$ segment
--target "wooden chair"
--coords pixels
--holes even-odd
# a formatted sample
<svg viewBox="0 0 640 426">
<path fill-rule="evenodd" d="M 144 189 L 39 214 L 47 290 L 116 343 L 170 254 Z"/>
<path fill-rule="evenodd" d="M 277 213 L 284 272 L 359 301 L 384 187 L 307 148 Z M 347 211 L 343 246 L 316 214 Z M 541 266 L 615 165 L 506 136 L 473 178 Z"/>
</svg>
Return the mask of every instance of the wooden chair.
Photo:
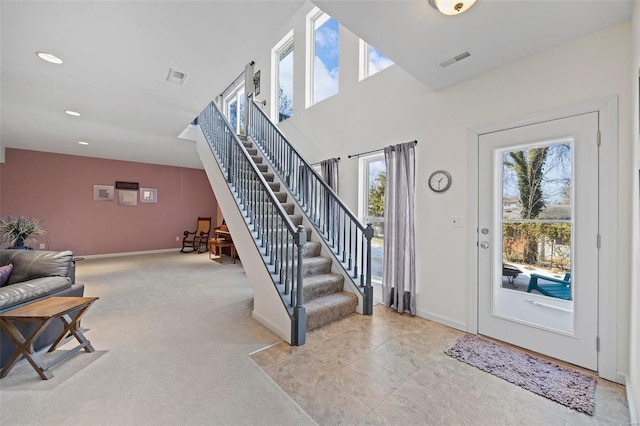
<svg viewBox="0 0 640 426">
<path fill-rule="evenodd" d="M 182 243 L 182 248 L 180 251 L 184 253 L 193 252 L 204 253 L 208 248 L 208 242 L 211 229 L 211 217 L 198 217 L 196 230 L 194 232 L 184 231 L 184 237 Z M 191 248 L 191 251 L 185 251 L 185 248 Z M 203 246 L 205 250 L 201 250 Z"/>
</svg>

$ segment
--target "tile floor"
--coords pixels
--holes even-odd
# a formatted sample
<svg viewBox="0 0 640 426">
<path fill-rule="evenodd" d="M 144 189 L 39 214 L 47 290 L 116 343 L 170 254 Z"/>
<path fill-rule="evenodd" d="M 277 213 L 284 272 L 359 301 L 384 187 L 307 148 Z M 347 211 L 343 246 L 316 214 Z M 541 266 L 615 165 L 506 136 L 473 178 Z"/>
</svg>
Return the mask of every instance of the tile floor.
<svg viewBox="0 0 640 426">
<path fill-rule="evenodd" d="M 463 332 L 420 318 L 402 315 L 377 304 L 371 317 L 355 314 L 348 318 L 309 333 L 304 347 L 292 347 L 283 342 L 252 354 L 251 358 L 320 425 L 350 424 L 459 425 L 629 425 L 629 419 L 624 386 L 599 379 L 596 389 L 596 404 L 594 417 L 572 410 L 447 356 L 444 352 Z"/>
</svg>

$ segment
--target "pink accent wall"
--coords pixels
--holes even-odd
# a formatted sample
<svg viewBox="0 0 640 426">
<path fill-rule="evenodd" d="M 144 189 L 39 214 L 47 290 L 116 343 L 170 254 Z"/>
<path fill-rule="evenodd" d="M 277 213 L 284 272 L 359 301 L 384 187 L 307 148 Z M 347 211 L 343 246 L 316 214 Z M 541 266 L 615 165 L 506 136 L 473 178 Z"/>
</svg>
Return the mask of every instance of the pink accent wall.
<svg viewBox="0 0 640 426">
<path fill-rule="evenodd" d="M 0 164 L 0 216 L 32 216 L 42 220 L 47 231 L 46 244 L 48 250 L 72 250 L 75 255 L 105 254 L 176 248 L 182 248 L 183 230 L 195 231 L 197 216 L 212 217 L 212 223 L 216 225 L 217 203 L 204 170 L 66 155 L 7 148 L 4 164 Z M 157 188 L 158 203 L 140 203 L 139 196 L 137 206 L 118 206 L 117 190 L 113 201 L 93 201 L 93 185 L 115 185 L 115 181 L 138 182 L 140 187 Z"/>
</svg>

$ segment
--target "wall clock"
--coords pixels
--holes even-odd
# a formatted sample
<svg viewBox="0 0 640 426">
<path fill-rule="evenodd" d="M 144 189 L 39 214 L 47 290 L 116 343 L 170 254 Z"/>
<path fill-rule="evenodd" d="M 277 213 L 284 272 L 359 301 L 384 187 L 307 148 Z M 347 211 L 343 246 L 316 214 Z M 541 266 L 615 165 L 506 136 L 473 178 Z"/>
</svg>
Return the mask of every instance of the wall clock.
<svg viewBox="0 0 640 426">
<path fill-rule="evenodd" d="M 428 181 L 429 187 L 435 192 L 439 193 L 444 192 L 450 188 L 452 181 L 451 175 L 447 171 L 441 170 L 437 170 L 431 174 Z"/>
</svg>

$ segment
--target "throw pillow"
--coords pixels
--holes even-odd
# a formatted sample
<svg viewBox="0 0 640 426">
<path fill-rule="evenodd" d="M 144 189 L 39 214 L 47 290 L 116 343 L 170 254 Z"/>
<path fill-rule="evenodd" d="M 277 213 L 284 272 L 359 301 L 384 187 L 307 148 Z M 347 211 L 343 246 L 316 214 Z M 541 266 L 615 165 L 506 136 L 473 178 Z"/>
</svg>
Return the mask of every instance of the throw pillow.
<svg viewBox="0 0 640 426">
<path fill-rule="evenodd" d="M 13 268 L 13 264 L 9 264 L 4 266 L 0 267 L 0 287 L 3 287 L 8 281 Z"/>
</svg>

